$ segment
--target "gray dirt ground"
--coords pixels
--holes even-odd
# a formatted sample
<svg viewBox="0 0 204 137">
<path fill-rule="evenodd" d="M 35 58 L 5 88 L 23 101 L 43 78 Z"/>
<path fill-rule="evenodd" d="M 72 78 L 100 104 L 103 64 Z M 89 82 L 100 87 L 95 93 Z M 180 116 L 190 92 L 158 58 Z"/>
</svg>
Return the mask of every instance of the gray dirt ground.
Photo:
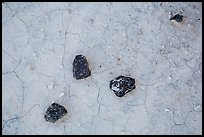
<svg viewBox="0 0 204 137">
<path fill-rule="evenodd" d="M 2 134 L 166 134 L 202 134 L 202 42 L 202 3 L 101 3 L 8 3 L 2 3 L 2 64 Z M 130 76 L 136 79 L 136 89 L 127 94 L 121 98 L 116 97 L 114 93 L 109 89 L 109 84 L 110 80 L 120 75 Z M 72 64 L 73 60 L 77 54 L 81 54 L 87 57 L 92 74 L 91 76 L 85 79 L 79 80 L 74 79 L 72 73 Z M 43 116 L 47 107 L 53 102 L 57 102 L 65 106 L 68 110 L 68 114 L 57 122 L 53 124 L 45 121 Z M 178 13 L 183 14 L 183 21 L 179 23 L 170 19 L 171 12 L 174 15 Z"/>
</svg>

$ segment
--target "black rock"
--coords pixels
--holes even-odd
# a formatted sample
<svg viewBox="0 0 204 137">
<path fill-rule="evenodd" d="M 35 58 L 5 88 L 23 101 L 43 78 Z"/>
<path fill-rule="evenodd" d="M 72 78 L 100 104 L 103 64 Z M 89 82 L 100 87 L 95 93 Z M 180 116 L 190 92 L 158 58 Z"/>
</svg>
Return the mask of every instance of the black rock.
<svg viewBox="0 0 204 137">
<path fill-rule="evenodd" d="M 45 115 L 44 116 L 45 120 L 52 123 L 56 123 L 55 122 L 66 114 L 67 114 L 67 111 L 63 106 L 56 103 L 52 103 L 47 110 Z"/>
<path fill-rule="evenodd" d="M 109 86 L 111 90 L 113 90 L 116 95 L 116 96 L 121 97 L 122 97 L 127 93 L 134 89 L 135 89 L 135 79 L 131 78 L 132 77 L 119 76 L 118 77 L 110 81 L 110 82 Z"/>
<path fill-rule="evenodd" d="M 176 14 L 176 15 L 170 18 L 170 20 L 174 20 L 178 22 L 182 22 L 183 18 L 183 15 Z"/>
<path fill-rule="evenodd" d="M 88 62 L 85 56 L 81 55 L 77 55 L 74 60 L 73 63 L 73 77 L 77 79 L 77 80 L 79 79 L 83 79 L 89 77 L 91 74 L 91 72 L 88 65 Z"/>
</svg>

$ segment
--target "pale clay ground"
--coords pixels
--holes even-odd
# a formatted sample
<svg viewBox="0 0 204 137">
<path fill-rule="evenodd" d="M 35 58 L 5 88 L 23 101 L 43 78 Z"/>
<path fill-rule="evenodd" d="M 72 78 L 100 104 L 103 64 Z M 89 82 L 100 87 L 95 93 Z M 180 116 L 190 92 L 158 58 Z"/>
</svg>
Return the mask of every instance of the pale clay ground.
<svg viewBox="0 0 204 137">
<path fill-rule="evenodd" d="M 201 81 L 202 71 L 202 7 L 201 3 L 2 3 L 2 64 L 2 134 L 166 134 L 202 134 L 202 85 Z M 136 89 L 127 94 L 121 98 L 116 97 L 114 93 L 109 89 L 109 81 L 120 75 L 130 76 L 136 79 Z M 92 75 L 86 79 L 80 80 L 74 79 L 72 73 L 72 64 L 73 60 L 77 54 L 85 55 L 88 59 Z M 43 116 L 47 108 L 52 102 L 56 102 L 65 106 L 69 113 L 55 124 L 46 122 Z M 171 11 L 173 15 L 181 12 L 184 17 L 183 23 L 179 23 L 169 20 Z"/>
</svg>

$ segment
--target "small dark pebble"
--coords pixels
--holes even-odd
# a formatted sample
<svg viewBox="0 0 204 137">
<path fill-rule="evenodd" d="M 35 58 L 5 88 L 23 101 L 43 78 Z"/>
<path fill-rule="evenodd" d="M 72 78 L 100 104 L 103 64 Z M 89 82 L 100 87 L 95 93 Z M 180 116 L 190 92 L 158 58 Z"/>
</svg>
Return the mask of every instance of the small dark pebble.
<svg viewBox="0 0 204 137">
<path fill-rule="evenodd" d="M 109 85 L 110 89 L 114 91 L 115 95 L 119 97 L 122 97 L 127 93 L 133 90 L 134 88 L 135 90 L 135 79 L 134 79 L 130 77 L 122 76 L 118 76 L 118 77 L 112 80 L 111 80 Z"/>
<path fill-rule="evenodd" d="M 83 79 L 89 77 L 91 74 L 91 72 L 88 65 L 88 62 L 85 56 L 81 55 L 77 55 L 74 60 L 73 63 L 73 77 L 77 79 L 77 80 L 79 79 Z"/>
<path fill-rule="evenodd" d="M 52 123 L 56 123 L 55 122 L 66 114 L 67 114 L 67 111 L 63 106 L 56 103 L 52 103 L 48 108 L 45 115 L 44 116 L 45 120 Z"/>
<path fill-rule="evenodd" d="M 183 15 L 176 14 L 176 15 L 170 18 L 170 20 L 174 20 L 178 22 L 182 22 L 183 18 Z"/>
</svg>

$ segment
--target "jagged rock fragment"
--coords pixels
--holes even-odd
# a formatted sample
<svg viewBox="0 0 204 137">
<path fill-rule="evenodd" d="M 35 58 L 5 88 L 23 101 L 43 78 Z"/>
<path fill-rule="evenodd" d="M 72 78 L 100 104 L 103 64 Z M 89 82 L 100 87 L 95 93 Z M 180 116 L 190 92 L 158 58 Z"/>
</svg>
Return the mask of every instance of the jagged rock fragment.
<svg viewBox="0 0 204 137">
<path fill-rule="evenodd" d="M 178 22 L 182 22 L 183 18 L 183 15 L 177 14 L 176 15 L 170 18 L 170 20 L 174 20 Z"/>
<path fill-rule="evenodd" d="M 109 85 L 110 89 L 114 91 L 115 95 L 119 97 L 122 97 L 127 93 L 134 89 L 135 89 L 135 79 L 134 79 L 130 77 L 122 76 L 118 76 L 118 77 L 112 80 L 111 80 Z"/>
<path fill-rule="evenodd" d="M 56 103 L 52 103 L 48 108 L 44 116 L 45 120 L 49 122 L 54 123 L 59 119 L 65 115 L 67 114 L 67 110 L 63 106 Z"/>
<path fill-rule="evenodd" d="M 83 79 L 89 77 L 91 74 L 91 72 L 88 65 L 88 62 L 85 56 L 81 55 L 77 55 L 74 60 L 73 63 L 73 77 L 77 79 L 77 80 L 79 79 Z"/>
</svg>

